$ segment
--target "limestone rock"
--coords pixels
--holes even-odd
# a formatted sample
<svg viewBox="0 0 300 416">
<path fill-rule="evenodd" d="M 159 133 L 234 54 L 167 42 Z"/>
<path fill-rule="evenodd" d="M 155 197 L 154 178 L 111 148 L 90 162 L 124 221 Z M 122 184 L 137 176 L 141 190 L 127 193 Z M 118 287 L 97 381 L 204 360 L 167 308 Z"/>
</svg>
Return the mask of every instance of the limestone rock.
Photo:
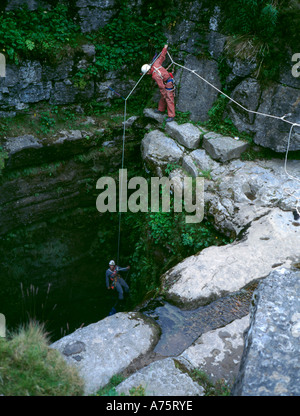
<svg viewBox="0 0 300 416">
<path fill-rule="evenodd" d="M 32 135 L 23 135 L 25 136 L 12 137 L 8 138 L 4 143 L 4 148 L 8 154 L 9 158 L 5 167 L 12 168 L 18 167 L 26 165 L 28 158 L 35 157 L 38 155 L 40 150 L 43 146 L 40 140 Z"/>
<path fill-rule="evenodd" d="M 251 78 L 247 78 L 240 83 L 235 89 L 232 94 L 232 98 L 249 110 L 253 110 L 265 114 L 281 117 L 287 114 L 291 114 L 286 119 L 293 122 L 299 123 L 300 118 L 299 101 L 299 89 L 280 84 L 274 83 L 263 89 L 257 80 Z M 227 108 L 227 113 L 239 130 L 254 133 L 254 142 L 264 147 L 270 148 L 277 152 L 286 152 L 289 133 L 291 125 L 280 120 L 270 117 L 247 112 L 240 107 L 230 101 Z M 290 142 L 290 151 L 300 150 L 300 127 L 294 127 L 292 138 Z"/>
<path fill-rule="evenodd" d="M 296 202 L 296 198 L 300 198 L 300 191 L 298 182 L 286 175 L 283 160 L 274 159 L 267 161 L 251 161 L 243 162 L 239 160 L 234 160 L 230 162 L 225 166 L 217 165 L 212 166 L 210 174 L 214 181 L 211 185 L 207 180 L 208 189 L 206 189 L 205 198 L 207 202 L 207 208 L 209 213 L 214 216 L 217 228 L 226 232 L 232 230 L 232 234 L 236 235 L 247 226 L 254 219 L 263 215 L 271 208 L 278 206 L 283 210 L 293 210 Z M 287 167 L 289 174 L 296 178 L 300 176 L 300 166 L 297 160 L 288 162 Z"/>
<path fill-rule="evenodd" d="M 226 246 L 212 246 L 203 250 L 198 254 L 185 259 L 162 276 L 162 285 L 166 292 L 167 299 L 171 300 L 180 306 L 193 307 L 206 303 L 225 294 L 239 290 L 252 281 L 265 277 L 279 264 L 289 265 L 300 256 L 300 248 L 299 244 L 300 234 L 300 229 L 294 221 L 290 212 L 284 212 L 279 209 L 274 209 L 260 219 L 255 219 L 242 239 Z"/>
<path fill-rule="evenodd" d="M 178 95 L 176 109 L 183 112 L 189 111 L 190 113 L 191 120 L 196 121 L 204 121 L 208 120 L 208 112 L 211 107 L 218 96 L 218 92 L 205 82 L 195 76 L 196 75 L 184 69 L 183 69 L 181 73 L 180 89 Z M 184 65 L 188 68 L 195 71 L 199 74 L 205 74 L 206 79 L 220 89 L 221 85 L 219 78 L 218 65 L 214 60 L 198 60 L 194 55 L 188 55 L 185 61 Z"/>
<path fill-rule="evenodd" d="M 265 89 L 262 93 L 259 106 L 257 111 L 281 117 L 287 114 L 291 114 L 287 118 L 287 120 L 298 123 L 300 122 L 300 108 L 299 104 L 300 98 L 298 89 L 285 86 L 279 84 L 275 84 Z M 254 142 L 262 146 L 270 148 L 277 152 L 285 152 L 287 148 L 288 137 L 291 125 L 279 120 L 267 117 L 262 120 L 262 116 L 256 116 L 254 124 L 254 128 L 257 133 L 254 138 Z M 291 151 L 295 151 L 300 149 L 300 127 L 294 127 L 289 149 Z"/>
<path fill-rule="evenodd" d="M 55 144 L 61 143 L 60 144 L 65 142 L 66 141 L 75 141 L 81 139 L 82 139 L 82 134 L 80 130 L 74 130 L 66 131 L 68 130 L 64 130 L 59 133 L 59 138 L 55 140 Z"/>
<path fill-rule="evenodd" d="M 70 84 L 63 82 L 56 82 L 53 89 L 51 93 L 50 102 L 50 104 L 63 104 L 74 103 L 76 98 L 77 90 L 72 84 Z"/>
<path fill-rule="evenodd" d="M 181 144 L 189 149 L 195 149 L 199 146 L 201 137 L 201 131 L 197 127 L 190 123 L 187 123 L 180 125 L 175 121 L 171 123 L 167 123 L 166 127 L 166 131 L 172 138 L 176 140 Z"/>
<path fill-rule="evenodd" d="M 100 388 L 107 384 L 112 376 L 123 371 L 131 364 L 133 360 L 148 352 L 154 347 L 157 342 L 159 334 L 159 329 L 155 322 L 138 313 L 117 313 L 98 322 L 79 329 L 73 333 L 62 338 L 50 346 L 60 351 L 68 364 L 76 366 L 85 383 L 85 394 L 93 394 Z M 75 348 L 70 350 L 70 346 L 75 344 Z"/>
<path fill-rule="evenodd" d="M 217 169 L 218 169 L 220 165 L 216 162 L 207 154 L 205 150 L 201 149 L 197 149 L 190 153 L 189 155 L 191 158 L 194 164 L 200 172 L 212 172 Z"/>
<path fill-rule="evenodd" d="M 146 367 L 136 372 L 127 379 L 117 386 L 116 390 L 119 394 L 124 393 L 129 396 L 129 391 L 134 387 L 142 386 L 145 390 L 145 396 L 203 396 L 204 389 L 198 383 L 194 382 L 188 374 L 181 371 L 175 364 L 174 359 L 170 358 L 166 358 L 166 359 L 153 362 Z"/>
<path fill-rule="evenodd" d="M 80 19 L 80 23 L 81 29 L 83 33 L 89 32 L 97 30 L 101 27 L 108 23 L 109 19 L 113 16 L 114 12 L 113 8 L 115 4 L 115 0 L 107 0 L 103 1 L 95 0 L 77 0 L 76 5 L 79 9 L 78 14 Z"/>
<path fill-rule="evenodd" d="M 244 339 L 243 335 L 249 324 L 249 315 L 242 318 L 234 320 L 233 322 L 221 328 L 204 333 L 195 341 L 193 345 L 187 349 L 177 358 L 190 368 L 195 368 L 204 372 L 209 376 L 211 380 L 215 382 L 220 379 L 224 379 L 226 382 L 231 384 L 237 376 L 244 347 Z"/>
<path fill-rule="evenodd" d="M 300 335 L 300 272 L 281 268 L 270 273 L 268 277 L 262 281 L 254 293 L 251 314 L 250 325 L 245 337 L 245 347 L 242 359 L 240 371 L 233 390 L 233 395 L 242 396 L 300 396 L 299 380 L 300 372 L 299 360 L 300 352 L 300 345 L 299 341 Z"/>
<path fill-rule="evenodd" d="M 172 139 L 166 136 L 165 134 L 158 130 L 153 130 L 145 135 L 142 141 L 141 146 L 143 158 L 150 168 L 154 170 L 159 174 L 162 168 L 172 163 L 176 164 L 181 162 L 183 155 L 184 149 L 179 145 Z"/>
<path fill-rule="evenodd" d="M 218 160 L 222 162 L 226 162 L 232 159 L 239 158 L 242 153 L 248 148 L 248 143 L 244 142 L 245 141 L 236 140 L 230 137 L 223 136 L 219 134 L 210 132 L 204 135 L 203 142 L 203 147 L 209 154 L 213 159 Z"/>
<path fill-rule="evenodd" d="M 148 117 L 153 119 L 160 123 L 162 123 L 166 117 L 164 114 L 156 113 L 155 114 L 155 110 L 152 108 L 146 108 L 143 113 L 145 117 Z"/>
<path fill-rule="evenodd" d="M 232 94 L 232 98 L 247 109 L 256 111 L 258 107 L 261 93 L 261 88 L 259 83 L 256 79 L 250 78 L 246 78 L 233 90 Z M 255 120 L 255 114 L 247 112 L 240 107 L 230 101 L 227 107 L 227 114 L 232 120 L 239 131 L 251 132 L 255 133 L 255 128 L 254 130 L 253 124 Z"/>
</svg>

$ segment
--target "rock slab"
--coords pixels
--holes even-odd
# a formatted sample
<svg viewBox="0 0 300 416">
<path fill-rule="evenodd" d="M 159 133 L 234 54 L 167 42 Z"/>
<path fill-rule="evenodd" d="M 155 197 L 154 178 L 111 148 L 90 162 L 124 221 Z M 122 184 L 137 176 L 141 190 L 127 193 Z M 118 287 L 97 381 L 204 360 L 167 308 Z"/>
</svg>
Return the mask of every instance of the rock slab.
<svg viewBox="0 0 300 416">
<path fill-rule="evenodd" d="M 50 346 L 60 351 L 68 364 L 76 366 L 85 383 L 85 394 L 88 395 L 96 393 L 98 389 L 107 384 L 112 376 L 123 371 L 131 364 L 133 360 L 150 351 L 157 343 L 160 331 L 158 326 L 151 320 L 138 313 L 117 313 L 98 322 L 79 329 L 73 333 L 62 338 Z"/>
<path fill-rule="evenodd" d="M 121 394 L 129 395 L 130 390 L 135 387 L 142 386 L 145 390 L 145 396 L 204 396 L 204 388 L 192 380 L 192 378 L 186 373 L 181 371 L 175 363 L 174 359 L 170 358 L 165 358 L 167 359 L 157 361 L 150 364 L 146 367 L 133 374 L 116 388 L 117 392 Z"/>
<path fill-rule="evenodd" d="M 190 123 L 181 124 L 181 125 L 174 121 L 174 122 L 166 124 L 166 131 L 171 137 L 175 139 L 181 144 L 189 149 L 195 149 L 199 147 L 200 142 L 202 133 L 200 129 Z"/>
<path fill-rule="evenodd" d="M 243 141 L 236 140 L 231 137 L 223 136 L 216 133 L 211 132 L 204 135 L 203 142 L 203 147 L 213 159 L 223 162 L 226 162 L 233 159 L 239 158 L 243 152 L 247 150 L 249 144 Z"/>
<path fill-rule="evenodd" d="M 262 281 L 254 293 L 251 314 L 250 326 L 245 338 L 245 346 L 239 374 L 233 389 L 233 395 L 240 396 L 300 396 L 300 390 L 300 296 L 300 272 L 281 268 L 270 273 L 268 277 Z"/>
<path fill-rule="evenodd" d="M 244 339 L 243 335 L 249 324 L 249 314 L 244 317 L 235 320 L 224 327 L 204 333 L 188 348 L 178 358 L 188 367 L 199 369 L 204 372 L 215 382 L 220 379 L 224 379 L 226 382 L 231 384 L 237 376 L 244 347 Z"/>
<path fill-rule="evenodd" d="M 141 147 L 143 158 L 148 166 L 155 171 L 159 172 L 161 168 L 165 167 L 169 164 L 176 164 L 181 163 L 182 158 L 184 149 L 172 139 L 166 136 L 165 134 L 158 130 L 153 130 L 145 135 L 141 143 Z"/>
<path fill-rule="evenodd" d="M 299 223 L 294 221 L 291 213 L 275 208 L 261 218 L 254 220 L 241 240 L 224 246 L 210 246 L 199 253 L 184 260 L 163 275 L 163 287 L 166 291 L 166 298 L 181 307 L 195 307 L 206 304 L 211 301 L 228 293 L 238 291 L 251 282 L 267 276 L 273 269 L 279 265 L 290 267 L 293 261 L 297 262 L 300 256 L 300 230 Z"/>
</svg>

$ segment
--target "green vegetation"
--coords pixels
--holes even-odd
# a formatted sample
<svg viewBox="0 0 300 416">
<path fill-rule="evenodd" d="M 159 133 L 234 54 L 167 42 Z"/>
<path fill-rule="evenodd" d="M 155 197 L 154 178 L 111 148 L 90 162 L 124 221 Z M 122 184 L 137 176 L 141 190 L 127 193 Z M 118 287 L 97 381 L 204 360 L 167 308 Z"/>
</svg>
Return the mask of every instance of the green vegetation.
<svg viewBox="0 0 300 416">
<path fill-rule="evenodd" d="M 8 157 L 8 155 L 7 152 L 3 149 L 4 148 L 0 146 L 0 174 L 1 176 L 1 172 L 5 165 L 5 159 L 9 158 Z"/>
<path fill-rule="evenodd" d="M 138 302 L 147 292 L 155 290 L 159 284 L 159 278 L 168 269 L 188 256 L 192 255 L 209 246 L 214 245 L 221 245 L 229 243 L 230 239 L 216 232 L 212 224 L 208 221 L 203 221 L 197 224 L 187 224 L 185 221 L 186 212 L 178 213 L 174 211 L 173 197 L 170 198 L 170 212 L 160 212 L 137 213 L 134 214 L 130 213 L 123 214 L 124 228 L 126 227 L 127 243 L 131 248 L 130 254 L 125 259 L 131 264 L 132 268 L 130 282 L 132 298 L 133 302 Z M 122 253 L 126 256 L 126 250 Z"/>
<path fill-rule="evenodd" d="M 66 44 L 72 44 L 74 37 L 79 31 L 79 26 L 75 24 L 69 14 L 68 6 L 62 4 L 58 4 L 50 10 L 39 9 L 35 11 L 30 11 L 24 8 L 0 13 L 0 51 L 7 55 L 8 59 L 18 64 L 21 58 L 40 59 L 58 59 Z"/>
<path fill-rule="evenodd" d="M 116 374 L 110 379 L 109 383 L 97 391 L 96 395 L 99 396 L 118 396 L 118 394 L 116 390 L 116 388 L 121 382 L 125 380 L 125 377 L 120 374 Z"/>
<path fill-rule="evenodd" d="M 232 37 L 228 40 L 227 47 L 227 51 L 237 57 L 257 62 L 257 68 L 256 75 L 264 80 L 277 79 L 280 67 L 286 59 L 290 60 L 290 51 L 299 49 L 300 45 L 298 33 L 299 33 L 300 6 L 298 1 L 294 0 L 238 0 L 233 2 L 230 0 L 225 0 L 224 5 L 224 10 L 226 17 L 223 31 Z"/>
<path fill-rule="evenodd" d="M 97 391 L 96 396 L 125 396 L 125 394 L 124 393 L 120 394 L 116 391 L 116 387 L 122 382 L 126 379 L 125 378 L 124 376 L 120 374 L 116 374 L 110 379 L 109 383 L 102 388 Z M 145 394 L 145 389 L 140 385 L 138 386 L 133 388 L 129 390 L 129 396 L 144 396 Z"/>
<path fill-rule="evenodd" d="M 233 33 L 242 35 L 249 34 L 256 36 L 262 40 L 267 41 L 271 41 L 275 33 L 278 21 L 279 7 L 280 3 L 284 3 L 283 1 L 257 0 L 238 0 L 234 1 L 224 1 L 229 8 L 228 12 L 232 18 L 226 21 L 226 28 Z"/>
<path fill-rule="evenodd" d="M 21 328 L 18 333 L 13 334 L 6 339 L 0 337 L 0 354 L 1 358 L 0 377 L 0 395 L 9 396 L 77 396 L 83 394 L 83 383 L 74 367 L 68 366 L 58 351 L 49 348 L 49 342 L 43 328 L 37 324 L 32 322 L 25 328 Z"/>
<path fill-rule="evenodd" d="M 94 33 L 87 36 L 90 40 L 96 44 L 96 71 L 108 71 L 121 69 L 125 65 L 130 70 L 140 64 L 151 60 L 154 55 L 156 50 L 160 50 L 166 38 L 158 28 L 162 27 L 166 27 L 174 22 L 180 13 L 172 0 L 166 4 L 162 1 L 150 2 L 145 1 L 142 13 L 135 12 L 132 8 L 129 1 L 121 1 L 117 14 L 105 27 Z M 89 68 L 90 73 L 94 72 Z"/>
<path fill-rule="evenodd" d="M 191 371 L 190 375 L 193 379 L 196 383 L 197 382 L 204 388 L 205 396 L 230 396 L 231 390 L 231 386 L 222 379 L 218 380 L 215 382 L 212 381 L 206 373 L 200 370 L 195 369 Z"/>
</svg>

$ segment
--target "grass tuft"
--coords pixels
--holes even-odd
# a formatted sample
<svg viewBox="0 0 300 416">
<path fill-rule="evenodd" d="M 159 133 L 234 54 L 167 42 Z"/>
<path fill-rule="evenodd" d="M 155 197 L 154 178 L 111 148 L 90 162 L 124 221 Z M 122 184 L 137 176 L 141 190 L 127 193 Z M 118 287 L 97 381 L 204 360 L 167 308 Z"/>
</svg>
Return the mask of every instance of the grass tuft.
<svg viewBox="0 0 300 416">
<path fill-rule="evenodd" d="M 34 322 L 30 322 L 26 327 L 21 327 L 17 332 L 12 334 L 6 339 L 0 337 L 0 354 L 1 358 L 0 377 L 0 395 L 9 396 L 72 396 L 83 395 L 83 381 L 79 376 L 76 369 L 68 366 L 59 352 L 49 347 L 49 340 L 48 335 L 44 330 L 43 326 Z"/>
</svg>

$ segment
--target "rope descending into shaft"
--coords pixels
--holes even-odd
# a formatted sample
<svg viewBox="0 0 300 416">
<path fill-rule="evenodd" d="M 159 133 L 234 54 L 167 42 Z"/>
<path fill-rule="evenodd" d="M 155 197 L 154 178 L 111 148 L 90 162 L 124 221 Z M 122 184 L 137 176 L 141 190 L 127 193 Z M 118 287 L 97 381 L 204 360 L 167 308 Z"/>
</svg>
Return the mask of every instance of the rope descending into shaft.
<svg viewBox="0 0 300 416">
<path fill-rule="evenodd" d="M 120 196 L 122 196 L 123 186 L 123 174 L 125 155 L 125 150 L 126 128 L 127 106 L 127 101 L 137 87 L 138 85 L 146 74 L 145 72 L 139 79 L 127 96 L 124 100 L 125 100 L 124 107 L 124 117 L 123 126 L 122 147 L 122 171 L 120 191 Z M 119 217 L 118 236 L 117 257 L 117 264 L 119 264 L 120 245 L 121 225 L 121 211 L 119 208 Z M 149 66 L 152 66 L 155 62 L 160 56 L 162 52 L 160 52 L 157 57 L 156 55 Z"/>
</svg>

